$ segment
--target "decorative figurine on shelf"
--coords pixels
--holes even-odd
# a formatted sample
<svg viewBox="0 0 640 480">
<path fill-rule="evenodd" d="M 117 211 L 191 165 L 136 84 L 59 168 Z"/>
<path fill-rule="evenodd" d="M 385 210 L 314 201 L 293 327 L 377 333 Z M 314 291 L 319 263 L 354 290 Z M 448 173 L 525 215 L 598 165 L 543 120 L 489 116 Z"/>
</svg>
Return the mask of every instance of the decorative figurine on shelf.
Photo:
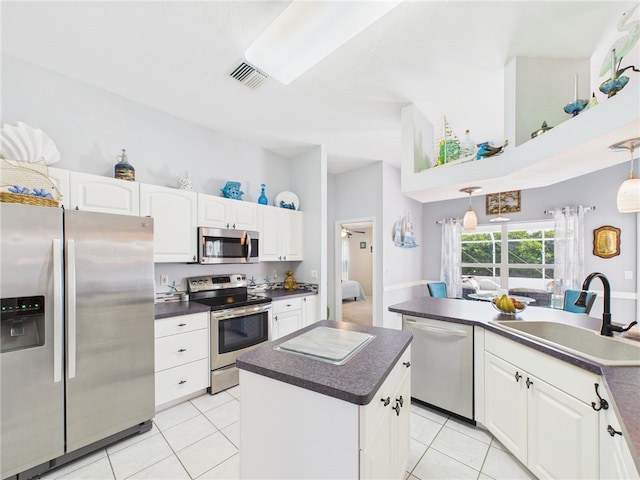
<svg viewBox="0 0 640 480">
<path fill-rule="evenodd" d="M 578 75 L 579 74 L 575 73 L 574 88 L 574 100 L 570 103 L 564 106 L 564 112 L 573 116 L 577 115 L 588 106 L 589 101 L 585 99 L 578 99 Z"/>
<path fill-rule="evenodd" d="M 611 55 L 607 55 L 603 60 L 600 72 L 600 76 L 605 76 L 610 70 L 611 78 L 602 83 L 599 88 L 601 92 L 610 97 L 614 95 L 623 88 L 629 81 L 628 77 L 621 75 L 624 71 L 631 69 L 636 72 L 640 72 L 640 70 L 631 65 L 620 70 L 622 58 L 633 49 L 640 38 L 640 21 L 628 22 L 634 12 L 638 7 L 637 2 L 633 7 L 623 13 L 617 25 L 618 32 L 629 32 L 623 36 L 616 40 L 610 49 Z"/>
<path fill-rule="evenodd" d="M 541 125 L 540 129 L 537 130 L 531 133 L 531 137 L 532 139 L 544 133 L 553 128 L 554 127 L 549 127 L 546 121 L 543 121 L 542 125 Z"/>
<path fill-rule="evenodd" d="M 475 159 L 477 147 L 474 141 L 470 137 L 470 131 L 467 129 L 465 132 L 465 138 L 460 144 L 460 158 L 461 162 L 464 162 Z"/>
<path fill-rule="evenodd" d="M 188 170 L 185 170 L 185 173 L 183 177 L 177 176 L 177 179 L 180 184 L 179 190 L 180 189 L 181 190 L 193 191 L 194 187 L 195 181 L 191 178 Z"/>
<path fill-rule="evenodd" d="M 242 200 L 242 195 L 245 193 L 240 190 L 241 186 L 240 182 L 227 181 L 224 187 L 221 191 L 223 193 L 224 197 L 233 199 Z"/>
<path fill-rule="evenodd" d="M 114 168 L 114 178 L 119 179 L 130 181 L 135 181 L 135 169 L 128 161 L 125 149 L 123 149 L 122 154 L 118 156 L 118 161 Z"/>
<path fill-rule="evenodd" d="M 265 194 L 265 184 L 261 184 L 261 191 L 260 195 L 258 199 L 258 203 L 264 205 L 268 205 L 268 200 Z"/>
<path fill-rule="evenodd" d="M 452 130 L 445 116 L 443 118 L 443 125 L 441 138 L 437 144 L 438 145 L 437 158 L 437 165 L 442 165 L 460 158 L 460 142 Z"/>
<path fill-rule="evenodd" d="M 252 275 L 249 280 L 249 286 L 254 287 L 256 286 L 256 280 Z"/>
<path fill-rule="evenodd" d="M 284 281 L 284 289 L 287 290 L 296 290 L 298 287 L 295 279 L 293 276 L 293 271 L 291 270 L 287 270 L 286 273 L 286 277 Z"/>
<path fill-rule="evenodd" d="M 281 200 L 280 203 L 280 208 L 290 209 L 292 210 L 296 210 L 295 204 L 293 201 L 289 203 L 287 203 L 283 200 Z"/>
<path fill-rule="evenodd" d="M 508 140 L 505 140 L 502 146 L 498 147 L 491 146 L 491 142 L 484 142 L 478 145 L 479 149 L 477 154 L 476 159 L 480 160 L 481 159 L 497 155 L 503 152 L 503 150 L 508 144 Z"/>
</svg>

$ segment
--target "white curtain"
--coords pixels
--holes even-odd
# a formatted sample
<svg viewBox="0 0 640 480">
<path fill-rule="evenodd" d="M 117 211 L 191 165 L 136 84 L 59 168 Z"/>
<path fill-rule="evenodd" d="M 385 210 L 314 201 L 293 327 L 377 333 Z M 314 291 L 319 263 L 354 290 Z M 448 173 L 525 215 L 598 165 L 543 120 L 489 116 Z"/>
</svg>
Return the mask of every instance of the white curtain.
<svg viewBox="0 0 640 480">
<path fill-rule="evenodd" d="M 556 299 L 561 299 L 566 289 L 580 289 L 584 278 L 584 251 L 585 247 L 584 232 L 584 206 L 558 208 L 554 210 L 555 233 L 554 244 L 554 294 Z"/>
<path fill-rule="evenodd" d="M 442 221 L 441 267 L 440 279 L 446 283 L 448 297 L 461 297 L 462 292 L 461 279 L 461 244 L 462 220 L 454 218 L 450 218 Z"/>
</svg>

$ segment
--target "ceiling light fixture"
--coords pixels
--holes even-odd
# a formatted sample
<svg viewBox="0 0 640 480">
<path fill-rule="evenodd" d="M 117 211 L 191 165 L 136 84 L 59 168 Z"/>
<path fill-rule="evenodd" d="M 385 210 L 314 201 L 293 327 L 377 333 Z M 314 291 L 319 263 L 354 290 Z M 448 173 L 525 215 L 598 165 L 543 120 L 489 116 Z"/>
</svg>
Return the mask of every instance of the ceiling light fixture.
<svg viewBox="0 0 640 480">
<path fill-rule="evenodd" d="M 629 176 L 620 186 L 617 195 L 617 208 L 620 213 L 627 213 L 640 212 L 640 178 L 636 177 L 634 173 L 634 160 L 633 155 L 635 148 L 640 147 L 640 137 L 635 137 L 612 145 L 608 148 L 613 151 L 629 150 L 630 154 L 630 172 Z"/>
<path fill-rule="evenodd" d="M 481 191 L 481 187 L 474 186 L 476 187 L 467 187 L 460 189 L 460 191 L 469 194 L 469 206 L 464 216 L 463 221 L 463 230 L 467 231 L 471 231 L 477 228 L 478 219 L 476 214 L 472 208 L 471 203 L 471 198 L 472 194 L 476 192 Z"/>
<path fill-rule="evenodd" d="M 294 0 L 285 9 L 256 39 L 245 52 L 245 58 L 251 63 L 271 77 L 286 85 L 295 79 L 366 28 L 394 8 L 402 0 L 366 2 L 351 1 L 347 2 Z"/>
<path fill-rule="evenodd" d="M 502 195 L 503 194 L 499 193 L 497 194 L 498 198 L 498 213 L 497 217 L 495 217 L 489 220 L 491 222 L 508 222 L 510 219 L 501 215 L 501 203 Z"/>
</svg>

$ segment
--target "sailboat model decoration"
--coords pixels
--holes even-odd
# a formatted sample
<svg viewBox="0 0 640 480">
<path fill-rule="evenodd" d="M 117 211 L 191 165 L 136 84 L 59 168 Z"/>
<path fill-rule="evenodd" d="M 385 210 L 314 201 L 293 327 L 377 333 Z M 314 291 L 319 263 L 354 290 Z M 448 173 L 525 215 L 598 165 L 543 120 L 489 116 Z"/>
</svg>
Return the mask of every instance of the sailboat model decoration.
<svg viewBox="0 0 640 480">
<path fill-rule="evenodd" d="M 394 225 L 394 233 L 393 237 L 394 245 L 401 248 L 415 248 L 419 246 L 415 242 L 415 238 L 413 232 L 413 227 L 408 212 L 405 215 L 397 220 Z"/>
</svg>

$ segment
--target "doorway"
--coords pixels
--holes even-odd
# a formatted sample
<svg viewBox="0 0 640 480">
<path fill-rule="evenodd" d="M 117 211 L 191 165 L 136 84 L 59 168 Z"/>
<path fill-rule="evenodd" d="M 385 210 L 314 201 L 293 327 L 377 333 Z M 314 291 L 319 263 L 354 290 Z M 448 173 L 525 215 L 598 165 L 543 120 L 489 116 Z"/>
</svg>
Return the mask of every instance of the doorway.
<svg viewBox="0 0 640 480">
<path fill-rule="evenodd" d="M 374 219 L 359 219 L 336 222 L 336 276 L 335 280 L 336 290 L 336 318 L 340 320 L 365 325 L 375 325 L 375 301 L 374 294 L 375 290 L 374 257 L 376 250 L 374 243 Z"/>
</svg>

